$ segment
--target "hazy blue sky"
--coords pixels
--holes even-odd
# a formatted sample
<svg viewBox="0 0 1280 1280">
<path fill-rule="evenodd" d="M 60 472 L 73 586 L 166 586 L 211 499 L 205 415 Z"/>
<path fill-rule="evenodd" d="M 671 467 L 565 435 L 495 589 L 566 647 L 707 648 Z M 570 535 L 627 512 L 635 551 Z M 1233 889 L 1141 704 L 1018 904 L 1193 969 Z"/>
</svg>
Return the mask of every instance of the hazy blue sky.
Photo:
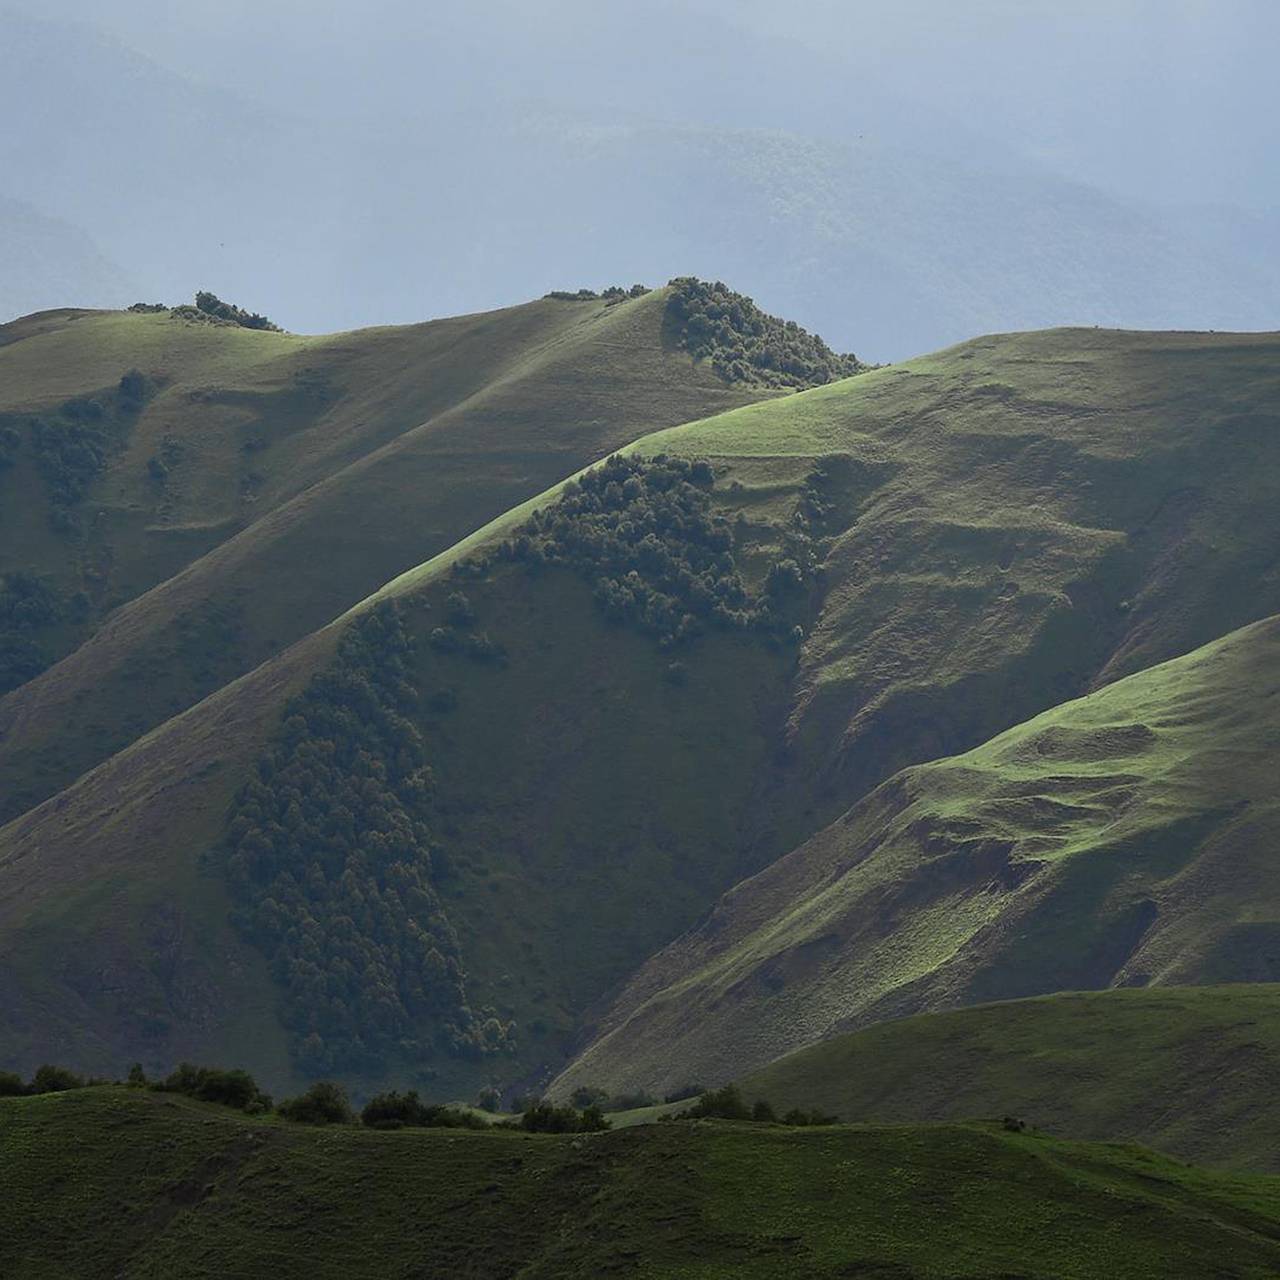
<svg viewBox="0 0 1280 1280">
<path fill-rule="evenodd" d="M 85 239 L 128 281 L 166 291 L 222 282 L 304 329 L 399 319 L 520 298 L 526 290 L 650 273 L 735 271 L 734 283 L 882 358 L 963 335 L 963 329 L 1061 321 L 1162 324 L 1276 324 L 1266 302 L 1277 246 L 1280 5 L 1272 0 L 848 0 L 691 0 L 659 2 L 332 0 L 11 0 L 0 41 L 0 103 L 24 126 L 0 142 L 0 197 Z"/>
</svg>

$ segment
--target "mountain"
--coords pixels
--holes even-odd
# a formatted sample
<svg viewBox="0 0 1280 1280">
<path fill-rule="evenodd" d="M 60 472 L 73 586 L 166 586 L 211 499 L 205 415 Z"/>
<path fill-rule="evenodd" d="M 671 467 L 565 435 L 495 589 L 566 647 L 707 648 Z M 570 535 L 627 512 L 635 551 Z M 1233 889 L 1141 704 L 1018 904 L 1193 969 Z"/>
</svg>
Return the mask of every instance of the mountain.
<svg viewBox="0 0 1280 1280">
<path fill-rule="evenodd" d="M 0 800 L 0 819 L 17 815 L 150 729 L 359 602 L 397 574 L 449 547 L 497 514 L 642 433 L 772 393 L 732 386 L 663 343 L 665 293 L 616 305 L 545 300 L 492 313 L 421 325 L 312 338 L 197 322 L 180 314 L 54 313 L 0 328 L 0 421 L 13 423 L 110 390 L 134 366 L 149 380 L 147 401 L 104 431 L 104 455 L 87 492 L 70 506 L 76 527 L 59 528 L 54 491 L 31 440 L 18 450 L 9 478 L 0 472 L 0 571 L 40 572 L 67 603 L 84 593 L 78 623 L 51 626 L 46 657 L 64 660 L 0 701 L 0 764 L 8 783 Z"/>
<path fill-rule="evenodd" d="M 145 291 L 131 275 L 107 259 L 87 234 L 22 202 L 0 197 L 0 318 L 6 319 L 64 303 L 71 297 L 91 306 L 124 306 Z"/>
<path fill-rule="evenodd" d="M 617 279 L 663 281 L 684 273 L 721 278 L 870 360 L 898 360 L 984 331 L 1072 324 L 1265 330 L 1278 325 L 1275 241 L 1264 217 L 1140 203 L 1064 175 L 992 137 L 952 108 L 922 107 L 893 76 L 741 29 L 723 13 L 684 13 L 685 5 L 625 14 L 576 5 L 572 41 L 512 4 L 449 15 L 406 14 L 377 87 L 349 71 L 349 47 L 388 38 L 347 13 L 305 37 L 310 59 L 272 56 L 273 33 L 219 60 L 199 45 L 200 78 L 175 72 L 89 27 L 0 14 L 0 108 L 33 124 L 0 140 L 7 188 L 65 220 L 91 228 L 105 255 L 148 280 L 150 293 L 171 302 L 202 286 L 256 303 L 290 329 L 329 330 L 498 307 L 512 298 Z M 604 53 L 617 42 L 652 53 L 625 69 Z M 757 84 L 803 83 L 804 94 L 762 93 Z M 253 83 L 209 84 L 231 64 Z M 68 306 L 92 297 L 87 284 L 52 301 Z M 62 90 L 70 82 L 93 86 L 87 104 Z"/>
<path fill-rule="evenodd" d="M 1267 1081 L 1274 1078 L 1280 1053 L 1280 987 L 1260 983 L 1228 987 L 1151 987 L 1053 995 L 896 1019 L 833 1037 L 787 1055 L 747 1076 L 740 1084 L 747 1099 L 766 1098 L 780 1114 L 794 1107 L 819 1110 L 861 1123 L 896 1124 L 1010 1114 L 1058 1136 L 1134 1141 L 1207 1165 L 1276 1173 L 1279 1120 Z"/>
<path fill-rule="evenodd" d="M 672 332 L 683 285 L 615 304 L 549 301 L 455 326 L 564 325 L 541 364 L 512 338 L 516 375 L 481 395 L 449 448 L 471 447 L 433 491 L 439 502 L 472 476 L 458 510 L 529 498 L 488 525 L 440 529 L 440 554 L 373 589 L 414 559 L 424 469 L 408 462 L 441 428 L 397 429 L 368 462 L 325 473 L 327 418 L 267 472 L 279 511 L 116 612 L 88 642 L 0 703 L 10 777 L 61 767 L 56 793 L 0 827 L 0 953 L 12 978 L 0 999 L 7 1062 L 27 1069 L 50 1057 L 102 1072 L 189 1059 L 242 1062 L 279 1089 L 309 1075 L 336 1073 L 362 1091 L 411 1080 L 434 1096 L 467 1095 L 486 1082 L 545 1081 L 573 1058 L 570 1080 L 619 1088 L 714 1069 L 726 1078 L 839 1026 L 805 986 L 804 948 L 793 965 L 808 1020 L 794 1030 L 736 1021 L 716 1059 L 720 1011 L 667 996 L 673 956 L 694 956 L 682 977 L 702 980 L 701 938 L 762 883 L 808 894 L 805 866 L 856 836 L 842 813 L 895 815 L 901 769 L 976 746 L 1035 715 L 1280 610 L 1275 554 L 1275 337 L 1068 330 L 997 336 L 790 395 L 724 381 L 712 360 L 692 363 Z M 213 686 L 292 639 L 292 645 L 199 701 L 200 662 L 155 642 L 190 586 L 244 600 L 262 647 L 208 673 Z M 1227 925 L 1189 901 L 1181 915 L 1187 976 L 1265 978 L 1265 931 L 1228 928 L 1252 888 L 1239 861 L 1221 886 Z M 1073 986 L 1112 981 L 1091 939 L 1131 939 L 1153 908 L 1082 891 L 1053 979 Z M 764 396 L 760 402 L 641 437 L 617 463 L 536 493 L 665 415 L 678 419 Z M 252 352 L 379 348 L 387 333 L 307 340 L 235 330 Z M 1002 854 L 961 828 L 956 890 L 999 879 Z M 1037 977 L 1012 950 L 960 992 L 976 1001 Z M 528 488 L 487 491 L 490 429 L 526 468 Z M 656 997 L 680 1052 L 653 1059 L 634 1010 Z M 905 946 L 940 918 L 936 897 L 894 899 Z M 326 529 L 372 549 L 354 513 L 390 540 L 384 560 L 366 550 L 345 568 Z M 1186 857 L 1224 817 L 1187 792 Z M 1081 846 L 1104 839 L 1113 811 L 1101 802 L 1075 814 Z M 280 389 L 288 361 L 246 383 L 226 350 L 222 386 Z M 1056 869 L 981 900 L 1022 910 Z M 227 640 L 201 622 L 188 639 L 194 657 L 220 662 Z M 161 677 L 191 662 L 187 694 L 166 721 Z M 0 349 L 31 355 L 91 322 L 52 320 L 58 331 Z M 1264 667 L 1266 626 L 1221 649 Z M 1241 757 L 1256 760 L 1262 703 L 1239 736 Z M 163 386 L 131 430 L 162 424 Z M 1257 774 L 1240 769 L 1228 791 L 1247 799 Z M 166 336 L 185 324 L 163 315 L 142 318 Z M 441 329 L 400 331 L 407 348 Z M 994 789 L 1012 769 L 991 756 Z M 1120 740 L 1143 763 L 1141 733 Z M 952 780 L 942 764 L 909 775 Z M 741 340 L 727 318 L 713 341 Z M 196 408 L 183 437 L 207 431 Z M 1160 809 L 1129 819 L 1159 829 Z M 129 678 L 136 650 L 156 656 Z M 86 751 L 84 725 L 106 727 Z M 312 601 L 331 573 L 341 588 Z M 1070 734 L 1057 751 L 1074 768 Z"/>
<path fill-rule="evenodd" d="M 743 1124 L 658 1125 L 587 1136 L 444 1130 L 385 1132 L 339 1126 L 317 1130 L 145 1090 L 107 1087 L 0 1101 L 0 1156 L 8 1172 L 0 1214 L 0 1266 L 7 1275 L 161 1276 L 381 1277 L 389 1274 L 581 1277 L 640 1270 L 672 1275 L 953 1276 L 1033 1275 L 1130 1280 L 1176 1275 L 1263 1277 L 1280 1268 L 1280 1206 L 1274 1180 L 1203 1171 L 1134 1147 L 1069 1142 L 985 1125 L 789 1128 Z"/>
<path fill-rule="evenodd" d="M 1270 857 L 1280 816 L 1273 787 L 1275 745 L 1280 739 L 1274 690 L 1280 665 L 1280 619 L 1271 618 L 1044 713 L 963 755 L 919 765 L 896 775 L 804 845 L 722 899 L 704 922 L 641 969 L 603 1019 L 601 1033 L 560 1079 L 559 1089 L 591 1079 L 609 1087 L 669 1088 L 687 1077 L 713 1081 L 853 1027 L 923 1010 L 1081 988 L 1276 980 L 1280 975 L 1276 885 Z"/>
</svg>

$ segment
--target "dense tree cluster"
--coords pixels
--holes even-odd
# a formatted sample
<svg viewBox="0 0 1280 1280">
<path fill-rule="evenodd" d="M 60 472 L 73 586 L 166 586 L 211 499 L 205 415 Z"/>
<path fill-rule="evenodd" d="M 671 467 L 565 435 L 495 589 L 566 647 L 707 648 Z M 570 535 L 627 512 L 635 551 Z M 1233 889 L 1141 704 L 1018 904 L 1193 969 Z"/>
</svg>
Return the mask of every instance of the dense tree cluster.
<svg viewBox="0 0 1280 1280">
<path fill-rule="evenodd" d="M 286 992 L 282 1018 L 293 1033 L 299 1065 L 311 1072 L 380 1066 L 393 1054 L 427 1057 L 435 1050 L 470 1057 L 509 1049 L 512 1028 L 468 1008 L 457 941 L 433 883 L 432 841 L 427 823 L 431 782 L 422 740 L 407 716 L 417 697 L 407 667 L 412 642 L 396 606 L 388 603 L 370 612 L 347 632 L 334 662 L 286 706 L 282 730 L 235 801 L 230 823 L 227 868 L 241 924 L 272 959 L 273 971 Z"/>
<path fill-rule="evenodd" d="M 253 1077 L 243 1069 L 225 1069 L 204 1067 L 189 1063 L 182 1063 L 167 1077 L 148 1086 L 157 1091 L 179 1093 L 199 1100 L 221 1104 L 254 1114 L 269 1112 L 273 1106 L 272 1098 L 259 1089 Z M 131 1070 L 128 1081 L 131 1085 L 144 1086 L 148 1083 L 140 1065 L 135 1065 Z"/>
<path fill-rule="evenodd" d="M 198 291 L 195 296 L 195 306 L 198 311 L 218 319 L 228 321 L 247 329 L 279 332 L 280 328 L 263 315 L 250 312 L 235 305 L 224 301 L 209 291 Z"/>
<path fill-rule="evenodd" d="M 0 1072 L 0 1096 L 31 1096 L 73 1090 L 108 1082 L 91 1078 L 87 1079 L 65 1068 L 46 1063 L 37 1069 L 29 1082 L 25 1082 L 15 1073 L 6 1071 Z"/>
<path fill-rule="evenodd" d="M 761 592 L 749 592 L 736 566 L 733 524 L 713 510 L 710 494 L 716 479 L 709 463 L 659 455 L 651 459 L 617 455 L 566 485 L 558 502 L 534 514 L 526 527 L 500 545 L 499 556 L 535 567 L 548 564 L 572 566 L 593 584 L 595 599 L 610 620 L 632 623 L 656 637 L 665 649 L 684 643 L 699 635 L 706 626 L 788 633 L 806 580 L 806 568 L 789 558 L 774 566 Z M 669 674 L 675 684 L 684 677 L 681 667 Z"/>
<path fill-rule="evenodd" d="M 691 1107 L 670 1118 L 681 1119 L 715 1118 L 732 1120 L 782 1124 L 792 1126 L 830 1125 L 838 1123 L 838 1117 L 816 1110 L 791 1109 L 780 1117 L 768 1101 L 761 1099 L 748 1106 L 736 1085 L 730 1084 L 718 1089 L 704 1092 Z"/>
<path fill-rule="evenodd" d="M 140 301 L 132 304 L 127 308 L 128 312 L 136 314 L 157 314 L 167 312 L 170 308 L 164 303 L 149 303 Z"/>
<path fill-rule="evenodd" d="M 50 655 L 42 640 L 42 634 L 62 621 L 67 610 L 59 594 L 39 576 L 27 571 L 16 571 L 0 575 L 0 695 L 36 676 L 49 665 Z"/>
<path fill-rule="evenodd" d="M 638 283 L 629 287 L 611 285 L 598 292 L 587 288 L 582 288 L 575 291 L 565 290 L 553 290 L 545 296 L 556 300 L 573 301 L 605 300 L 607 302 L 617 302 L 625 299 L 638 297 L 650 291 L 648 286 Z"/>
<path fill-rule="evenodd" d="M 489 1122 L 471 1112 L 450 1105 L 423 1103 L 415 1090 L 403 1094 L 393 1091 L 376 1095 L 363 1108 L 360 1118 L 365 1126 L 378 1129 L 397 1129 L 407 1127 L 435 1127 L 484 1129 L 490 1127 Z"/>
<path fill-rule="evenodd" d="M 856 374 L 867 368 L 853 354 L 836 354 L 819 338 L 794 323 L 766 314 L 747 296 L 734 292 L 721 282 L 708 283 L 689 276 L 674 279 L 667 311 L 679 342 L 696 360 L 709 360 L 716 371 L 729 382 L 777 388 L 804 389 Z"/>
<path fill-rule="evenodd" d="M 570 1105 L 557 1106 L 545 1100 L 538 1099 L 528 1102 L 518 1119 L 502 1122 L 500 1127 L 520 1129 L 527 1132 L 564 1133 L 600 1132 L 609 1128 L 610 1123 L 599 1106 L 592 1104 L 580 1110 Z"/>
<path fill-rule="evenodd" d="M 77 532 L 80 526 L 75 508 L 82 502 L 92 481 L 103 471 L 110 457 L 122 448 L 133 419 L 153 392 L 152 382 L 136 368 L 124 374 L 115 388 L 97 395 L 68 399 L 58 409 L 41 414 L 0 419 L 0 468 L 13 464 L 25 436 L 30 442 L 37 466 L 50 498 L 50 523 L 59 532 Z"/>
</svg>

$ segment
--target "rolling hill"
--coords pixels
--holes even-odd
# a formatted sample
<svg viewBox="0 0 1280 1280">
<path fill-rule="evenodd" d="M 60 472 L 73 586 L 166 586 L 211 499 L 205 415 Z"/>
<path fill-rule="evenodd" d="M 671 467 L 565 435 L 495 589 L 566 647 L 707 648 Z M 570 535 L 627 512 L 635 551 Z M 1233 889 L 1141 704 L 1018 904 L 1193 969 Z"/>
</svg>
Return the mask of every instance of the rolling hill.
<svg viewBox="0 0 1280 1280">
<path fill-rule="evenodd" d="M 1010 1115 L 1060 1137 L 1134 1141 L 1206 1165 L 1275 1173 L 1280 1167 L 1280 1120 L 1272 1087 L 1280 1057 L 1280 989 L 1268 983 L 1227 987 L 1165 987 L 1064 994 L 998 1003 L 880 1023 L 800 1049 L 748 1075 L 740 1084 L 747 1099 L 766 1098 L 781 1114 L 793 1107 L 815 1108 L 861 1123 L 912 1123 Z"/>
<path fill-rule="evenodd" d="M 400 533 L 385 560 L 344 570 L 317 523 L 275 543 L 251 528 L 121 611 L 86 646 L 0 703 L 8 762 L 69 749 L 29 742 L 28 724 L 59 733 L 77 699 L 116 715 L 152 677 L 128 683 L 113 673 L 146 639 L 150 607 L 204 581 L 287 616 L 294 645 L 147 733 L 115 725 L 71 773 L 121 749 L 0 830 L 0 957 L 14 978 L 0 998 L 7 1062 L 28 1068 L 50 1057 L 102 1072 L 187 1058 L 242 1062 L 278 1088 L 295 1079 L 299 1052 L 364 1089 L 407 1080 L 444 1097 L 493 1081 L 546 1080 L 602 1032 L 568 1078 L 618 1087 L 722 1069 L 724 1079 L 839 1026 L 818 998 L 795 1026 L 724 1029 L 729 1011 L 665 998 L 675 1052 L 658 1064 L 631 1014 L 670 985 L 670 957 L 693 955 L 727 908 L 799 867 L 851 837 L 840 816 L 902 768 L 976 746 L 1034 715 L 1278 611 L 1275 337 L 1065 331 L 988 337 L 927 357 L 643 436 L 612 471 L 555 485 L 406 572 L 414 537 Z M 537 440 L 567 387 L 609 404 L 592 360 L 650 358 L 681 388 L 666 408 L 695 417 L 698 396 L 749 398 L 660 342 L 661 294 L 618 305 L 551 303 L 566 326 L 627 337 L 619 346 L 568 343 L 542 416 L 470 418 L 467 440 L 519 424 Z M 1222 902 L 1181 913 L 1183 962 L 1144 970 L 1151 980 L 1259 978 L 1268 898 L 1249 832 L 1237 823 L 1243 854 L 1225 877 Z M 1060 967 L 1038 976 L 1012 951 L 955 995 L 972 1000 L 1112 979 L 1089 930 L 1119 949 L 1151 908 L 1111 902 L 1101 876 L 1078 885 L 1082 935 L 1059 939 Z M 337 538 L 362 537 L 351 513 L 401 529 L 418 496 L 403 440 L 431 440 L 429 426 L 392 440 L 378 486 L 354 483 L 375 469 L 363 462 L 282 505 L 281 526 L 312 509 L 338 515 Z M 353 698 L 376 710 L 371 766 L 346 750 L 335 729 Z M 927 937 L 944 910 L 926 891 L 897 905 L 902 945 Z M 1001 862 L 957 817 L 957 882 Z M 609 423 L 578 456 L 560 444 L 543 459 L 558 481 L 614 444 Z M 1112 808 L 1060 801 L 1082 847 L 1105 832 Z M 407 853 L 412 875 L 374 866 L 352 818 Z M 1188 792 L 1187 856 L 1222 816 Z M 308 594 L 332 569 L 344 588 L 327 595 L 331 626 Z M 1055 870 L 989 897 L 1027 904 Z M 653 412 L 648 373 L 627 384 L 637 418 Z M 891 981 L 873 1006 L 877 1017 L 912 1008 Z M 392 947 L 375 921 L 414 900 Z M 891 814 L 900 779 L 853 811 Z M 1263 930 L 1229 929 L 1249 893 Z M 1041 761 L 1045 770 L 1073 765 L 1071 735 Z M 793 953 L 797 999 L 816 947 Z M 358 605 L 350 597 L 376 572 L 391 580 Z M 526 405 L 534 382 L 515 378 L 508 405 Z M 1004 808 L 1030 826 L 1042 819 L 1030 801 Z M 358 808 L 330 802 L 370 777 Z M 1265 657 L 1265 646 L 1237 639 L 1223 651 Z M 702 980 L 701 954 L 682 977 Z"/>
<path fill-rule="evenodd" d="M 66 659 L 0 701 L 0 819 L 14 817 L 150 729 L 362 600 L 390 578 L 445 549 L 503 511 L 645 431 L 773 393 L 726 383 L 663 339 L 666 291 L 618 304 L 545 300 L 487 315 L 317 338 L 210 325 L 160 314 L 54 312 L 0 327 L 0 424 L 53 413 L 61 403 L 102 393 L 134 366 L 153 382 L 153 395 L 124 425 L 77 507 L 80 528 L 56 530 L 33 444 L 25 443 L 8 473 L 0 470 L 0 570 L 42 573 L 65 600 L 85 594 L 85 617 L 51 635 L 48 656 Z"/>
<path fill-rule="evenodd" d="M 804 845 L 722 899 L 704 922 L 643 968 L 606 1016 L 600 1034 L 558 1082 L 664 1090 L 684 1078 L 717 1081 L 849 1028 L 924 1010 L 1080 988 L 1277 980 L 1279 896 L 1272 856 L 1280 816 L 1274 786 L 1280 662 L 1280 619 L 1272 618 L 1042 714 L 965 754 L 910 768 L 889 780 Z"/>
<path fill-rule="evenodd" d="M 8 1173 L 0 1213 L 0 1269 L 15 1279 L 184 1276 L 379 1277 L 394 1275 L 573 1277 L 617 1273 L 683 1277 L 876 1276 L 950 1278 L 1004 1275 L 1154 1280 L 1170 1276 L 1265 1277 L 1280 1268 L 1280 1187 L 1276 1179 L 1204 1172 L 1135 1147 L 1075 1143 L 977 1125 L 796 1129 L 716 1123 L 662 1125 L 582 1137 L 442 1130 L 378 1132 L 341 1126 L 318 1131 L 138 1090 L 103 1088 L 0 1102 L 0 1157 Z"/>
</svg>

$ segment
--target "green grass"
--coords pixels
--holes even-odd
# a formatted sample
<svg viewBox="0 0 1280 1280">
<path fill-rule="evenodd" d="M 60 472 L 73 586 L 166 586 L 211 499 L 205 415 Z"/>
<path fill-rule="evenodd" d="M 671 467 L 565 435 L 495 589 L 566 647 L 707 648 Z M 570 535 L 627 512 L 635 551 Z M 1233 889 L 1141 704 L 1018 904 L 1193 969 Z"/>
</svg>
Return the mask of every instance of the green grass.
<svg viewBox="0 0 1280 1280">
<path fill-rule="evenodd" d="M 1081 988 L 1279 979 L 1280 889 L 1273 857 L 1280 821 L 1271 745 L 1280 739 L 1280 619 L 1270 619 L 1034 718 L 964 755 L 912 768 L 890 780 L 811 840 L 723 898 L 703 925 L 648 962 L 600 1021 L 600 1033 L 555 1085 L 662 1091 L 691 1078 L 714 1083 L 761 1066 L 782 1053 L 867 1023 L 930 1009 Z"/>
<path fill-rule="evenodd" d="M 1272 1085 L 1280 1072 L 1280 986 L 1259 984 L 1228 987 L 1125 989 L 1011 1001 L 881 1023 L 798 1050 L 747 1076 L 740 1084 L 747 1098 L 766 1097 L 780 1110 L 816 1106 L 849 1122 L 898 1123 L 1012 1115 L 1060 1137 L 1130 1140 L 1212 1166 L 1280 1172 L 1280 1112 Z"/>
<path fill-rule="evenodd" d="M 1280 1179 L 1209 1173 L 1130 1146 L 1075 1143 L 972 1124 L 803 1130 L 718 1123 L 656 1125 L 579 1138 L 497 1132 L 310 1130 L 175 1098 L 116 1087 L 0 1102 L 0 1164 L 7 1172 L 0 1207 L 0 1272 L 14 1280 L 295 1277 L 593 1277 L 606 1274 L 688 1278 L 879 1275 L 954 1280 L 999 1275 L 1056 1278 L 1266 1277 L 1280 1269 Z"/>
<path fill-rule="evenodd" d="M 47 528 L 43 491 L 26 459 L 0 481 L 0 569 L 35 568 L 70 593 L 85 588 L 94 601 L 99 629 L 58 667 L 0 704 L 0 821 L 15 816 L 153 728 L 369 596 L 398 574 L 444 551 L 496 516 L 647 431 L 774 393 L 732 387 L 663 343 L 664 290 L 624 304 L 538 302 L 475 316 L 312 338 L 185 323 L 164 316 L 81 312 L 56 325 L 15 324 L 16 338 L 0 346 L 0 412 L 36 409 L 109 385 L 135 365 L 162 385 L 86 502 L 89 530 L 83 542 L 61 539 Z M 168 457 L 169 477 L 159 486 L 147 472 L 151 456 Z"/>
<path fill-rule="evenodd" d="M 448 887 L 474 999 L 521 1023 L 521 1059 L 431 1084 L 463 1097 L 493 1074 L 547 1078 L 570 1045 L 664 1003 L 640 1052 L 582 1068 L 584 1083 L 657 1089 L 710 1071 L 723 1080 L 857 1020 L 957 1002 L 1108 983 L 1130 961 L 1131 941 L 1156 902 L 1160 922 L 1133 973 L 1158 982 L 1266 977 L 1277 895 L 1265 860 L 1270 828 L 1223 822 L 1204 798 L 1218 783 L 1141 772 L 1150 804 L 1109 834 L 1107 802 L 1078 804 L 1021 777 L 1047 804 L 998 791 L 1014 769 L 921 774 L 940 781 L 920 805 L 890 789 L 833 828 L 840 814 L 901 768 L 973 748 L 1031 716 L 1280 608 L 1277 434 L 1271 427 L 1280 378 L 1275 337 L 1066 331 L 985 338 L 905 365 L 644 436 L 630 447 L 713 455 L 725 507 L 742 511 L 756 545 L 742 558 L 759 572 L 816 456 L 830 458 L 839 493 L 812 625 L 795 664 L 718 635 L 688 658 L 693 679 L 679 691 L 661 680 L 662 661 L 637 635 L 604 627 L 584 593 L 560 574 L 476 585 L 484 628 L 513 655 L 505 671 L 424 657 L 423 693 L 454 686 L 459 709 L 422 720 L 447 822 L 440 835 L 459 870 Z M 431 627 L 453 563 L 505 534 L 582 463 L 652 425 L 731 403 L 657 342 L 657 295 L 607 310 L 559 302 L 455 322 L 505 366 L 475 394 L 306 490 L 111 618 L 91 643 L 0 706 L 0 768 L 32 795 L 114 753 L 45 806 L 0 829 L 0 958 L 19 979 L 0 998 L 0 1019 L 12 1059 L 26 1065 L 42 1044 L 90 1069 L 121 1071 L 132 1058 L 241 1061 L 279 1085 L 272 990 L 227 926 L 224 901 L 198 869 L 227 803 L 278 715 L 282 697 L 324 663 L 340 628 L 308 629 L 392 593 Z M 993 840 L 1034 839 L 1047 811 L 1062 850 L 1016 892 L 966 823 L 993 822 Z M 816 835 L 814 842 L 727 900 L 732 928 L 717 941 L 695 928 L 674 977 L 666 959 L 635 967 L 701 918 L 730 884 Z M 919 819 L 934 845 L 918 846 L 905 828 L 851 879 L 832 870 L 875 845 L 878 826 Z M 304 631 L 301 642 L 173 720 L 148 726 Z M 1033 913 L 1042 886 L 1069 928 Z M 516 344 L 505 325 L 564 327 Z M 835 877 L 829 893 L 811 895 L 808 866 Z M 1261 722 L 1249 722 L 1238 750 L 1255 758 Z M 148 930 L 174 940 L 157 967 Z M 959 887 L 929 880 L 944 865 Z"/>
</svg>

